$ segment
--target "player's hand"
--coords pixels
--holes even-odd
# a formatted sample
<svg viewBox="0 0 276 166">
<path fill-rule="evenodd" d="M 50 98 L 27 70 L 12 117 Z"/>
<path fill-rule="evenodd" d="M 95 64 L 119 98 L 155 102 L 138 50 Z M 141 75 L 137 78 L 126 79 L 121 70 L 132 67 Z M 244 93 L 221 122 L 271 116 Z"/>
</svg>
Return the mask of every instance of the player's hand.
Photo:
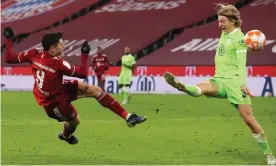
<svg viewBox="0 0 276 166">
<path fill-rule="evenodd" d="M 12 39 L 14 37 L 14 33 L 11 27 L 6 27 L 3 32 L 3 35 L 8 39 Z"/>
<path fill-rule="evenodd" d="M 89 54 L 91 48 L 90 47 L 87 41 L 84 41 L 83 45 L 82 43 L 81 52 L 83 54 Z"/>
<path fill-rule="evenodd" d="M 247 95 L 252 98 L 253 97 L 255 97 L 253 95 L 248 88 L 244 85 L 242 87 L 241 85 L 241 90 Z"/>
</svg>

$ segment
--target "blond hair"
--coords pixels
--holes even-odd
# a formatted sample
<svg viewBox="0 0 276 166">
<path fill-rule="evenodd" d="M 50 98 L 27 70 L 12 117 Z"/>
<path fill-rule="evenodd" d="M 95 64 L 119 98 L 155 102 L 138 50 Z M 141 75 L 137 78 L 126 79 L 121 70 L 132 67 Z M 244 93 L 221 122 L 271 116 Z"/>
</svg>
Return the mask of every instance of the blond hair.
<svg viewBox="0 0 276 166">
<path fill-rule="evenodd" d="M 216 5 L 215 10 L 216 8 L 217 13 L 219 16 L 223 16 L 227 17 L 230 21 L 234 22 L 234 25 L 237 27 L 241 27 L 243 21 L 241 20 L 240 13 L 237 8 L 233 5 L 228 4 L 224 4 L 218 3 L 220 4 L 214 4 Z"/>
</svg>

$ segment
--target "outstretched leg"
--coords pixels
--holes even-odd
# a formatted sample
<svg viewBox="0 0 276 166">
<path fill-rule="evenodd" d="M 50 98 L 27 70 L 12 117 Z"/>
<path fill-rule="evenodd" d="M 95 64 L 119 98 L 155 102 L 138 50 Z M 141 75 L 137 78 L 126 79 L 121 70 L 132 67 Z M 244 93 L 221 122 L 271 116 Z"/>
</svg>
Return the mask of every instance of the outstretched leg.
<svg viewBox="0 0 276 166">
<path fill-rule="evenodd" d="M 145 116 L 139 116 L 135 114 L 131 114 L 126 111 L 112 96 L 106 93 L 100 88 L 96 86 L 89 85 L 85 83 L 81 82 L 79 82 L 79 89 L 78 96 L 79 98 L 84 97 L 92 97 L 96 99 L 102 106 L 107 108 L 109 109 L 118 115 L 122 118 L 126 120 L 129 127 L 133 127 L 137 124 L 139 124 L 145 121 L 146 121 L 147 117 Z"/>
<path fill-rule="evenodd" d="M 206 81 L 206 82 L 195 85 L 186 85 L 182 83 L 178 80 L 177 79 L 173 74 L 169 72 L 165 72 L 164 75 L 164 77 L 167 83 L 173 87 L 188 94 L 189 95 L 194 97 L 198 97 L 204 95 L 208 96 L 212 96 L 214 97 L 218 95 L 218 90 L 215 84 L 209 81 Z"/>
</svg>

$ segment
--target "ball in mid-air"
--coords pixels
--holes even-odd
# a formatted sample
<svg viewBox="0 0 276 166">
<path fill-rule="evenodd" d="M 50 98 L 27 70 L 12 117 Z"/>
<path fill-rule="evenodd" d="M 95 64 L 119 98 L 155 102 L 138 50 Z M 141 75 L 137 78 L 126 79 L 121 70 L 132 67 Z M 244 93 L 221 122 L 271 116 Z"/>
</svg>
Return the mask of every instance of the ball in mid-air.
<svg viewBox="0 0 276 166">
<path fill-rule="evenodd" d="M 248 50 L 253 51 L 259 51 L 263 49 L 264 49 L 264 47 L 266 43 L 266 36 L 259 30 L 252 30 L 248 32 L 247 32 L 244 38 L 244 41 L 246 46 Z"/>
</svg>

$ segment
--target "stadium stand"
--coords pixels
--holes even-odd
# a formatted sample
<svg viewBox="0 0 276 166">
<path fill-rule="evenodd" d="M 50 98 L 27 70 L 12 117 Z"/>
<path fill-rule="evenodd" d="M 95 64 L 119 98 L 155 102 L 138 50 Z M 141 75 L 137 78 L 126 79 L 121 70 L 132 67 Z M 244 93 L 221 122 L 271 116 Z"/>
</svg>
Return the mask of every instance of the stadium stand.
<svg viewBox="0 0 276 166">
<path fill-rule="evenodd" d="M 114 0 L 92 12 L 67 23 L 51 29 L 51 31 L 60 31 L 64 32 L 64 36 L 66 49 L 66 59 L 77 64 L 79 63 L 78 53 L 80 45 L 84 39 L 89 40 L 93 49 L 100 45 L 105 49 L 105 53 L 110 56 L 110 61 L 114 63 L 120 60 L 120 58 L 123 52 L 123 47 L 130 46 L 134 53 L 138 51 L 152 43 L 171 29 L 178 27 L 185 27 L 201 21 L 213 15 L 214 13 L 214 6 L 215 0 L 202 1 L 198 0 L 188 1 L 183 0 L 167 1 L 160 1 L 156 0 L 146 1 L 118 0 Z M 22 42 L 15 46 L 15 51 L 21 51 L 39 45 L 42 34 L 47 31 L 43 31 L 31 35 Z M 237 2 L 237 0 L 224 0 L 223 2 L 233 3 Z M 91 54 L 93 54 L 95 50 L 92 49 Z M 195 9 L 193 6 L 199 6 Z M 186 14 L 182 14 L 184 10 Z"/>
<path fill-rule="evenodd" d="M 192 28 L 185 31 L 178 37 L 173 41 L 169 43 L 164 47 L 138 60 L 138 65 L 213 65 L 214 63 L 213 59 L 217 43 L 220 36 L 220 30 L 216 21 L 211 23 Z M 266 35 L 267 39 L 267 46 L 263 51 L 259 52 L 250 52 L 248 58 L 247 65 L 276 65 L 276 49 L 275 40 L 276 36 L 275 32 L 276 26 L 275 18 L 276 12 L 276 5 L 267 4 L 259 3 L 259 1 L 255 1 L 240 10 L 242 18 L 244 22 L 242 29 L 245 33 L 250 30 L 254 29 L 258 29 L 262 31 Z M 258 21 L 255 21 L 257 17 Z"/>
<path fill-rule="evenodd" d="M 1 40 L 2 44 L 5 42 L 2 33 L 4 28 L 9 26 L 13 28 L 16 34 L 29 33 L 35 32 L 47 27 L 48 26 L 57 24 L 65 18 L 70 19 L 74 13 L 82 9 L 84 9 L 91 5 L 96 3 L 99 0 L 80 0 L 76 1 L 70 0 L 51 0 L 46 2 L 42 0 L 30 1 L 15 1 L 11 0 L 9 1 L 1 1 L 1 25 L 2 29 L 1 34 Z"/>
</svg>

